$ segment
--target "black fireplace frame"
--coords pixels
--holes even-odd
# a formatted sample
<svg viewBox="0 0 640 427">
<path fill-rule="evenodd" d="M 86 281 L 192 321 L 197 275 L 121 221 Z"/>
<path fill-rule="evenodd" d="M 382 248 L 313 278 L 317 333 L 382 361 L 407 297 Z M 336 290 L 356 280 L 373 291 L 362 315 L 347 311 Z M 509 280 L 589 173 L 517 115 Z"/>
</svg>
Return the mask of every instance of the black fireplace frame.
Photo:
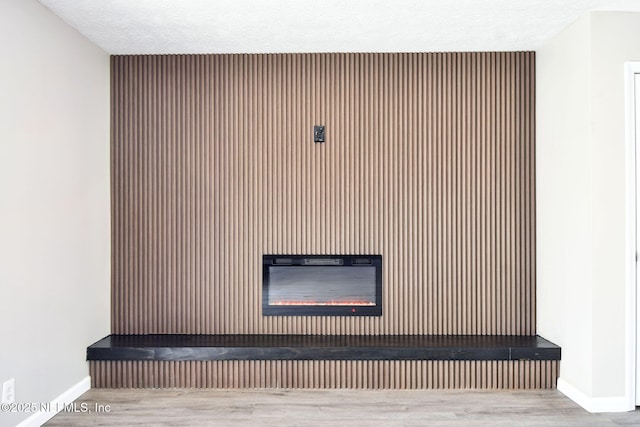
<svg viewBox="0 0 640 427">
<path fill-rule="evenodd" d="M 262 311 L 263 316 L 382 316 L 382 255 L 263 255 Z M 269 268 L 272 266 L 298 268 L 312 268 L 322 266 L 333 266 L 345 268 L 375 267 L 375 305 L 299 305 L 283 306 L 269 305 Z"/>
</svg>

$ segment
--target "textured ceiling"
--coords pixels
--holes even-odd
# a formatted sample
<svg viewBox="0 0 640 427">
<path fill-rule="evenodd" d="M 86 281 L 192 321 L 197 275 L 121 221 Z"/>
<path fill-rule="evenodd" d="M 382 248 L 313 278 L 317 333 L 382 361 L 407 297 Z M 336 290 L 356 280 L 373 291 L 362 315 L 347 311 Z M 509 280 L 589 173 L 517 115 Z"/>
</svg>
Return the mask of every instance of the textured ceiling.
<svg viewBox="0 0 640 427">
<path fill-rule="evenodd" d="M 640 0 L 277 0 L 38 0 L 96 44 L 112 54 L 321 52 L 407 52 L 535 50 L 583 14 L 591 10 L 640 11 Z"/>
</svg>

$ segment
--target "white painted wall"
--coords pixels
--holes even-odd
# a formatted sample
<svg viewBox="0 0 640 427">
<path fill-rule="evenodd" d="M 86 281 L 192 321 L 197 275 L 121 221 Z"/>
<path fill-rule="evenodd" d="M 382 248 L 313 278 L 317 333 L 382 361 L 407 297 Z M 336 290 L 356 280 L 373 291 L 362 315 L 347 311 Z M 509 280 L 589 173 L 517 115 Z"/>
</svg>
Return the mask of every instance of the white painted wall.
<svg viewBox="0 0 640 427">
<path fill-rule="evenodd" d="M 625 97 L 624 62 L 640 60 L 640 13 L 594 13 L 592 19 L 593 36 L 592 40 L 593 100 L 593 113 L 597 120 L 593 120 L 593 138 L 597 141 L 594 166 L 595 175 L 604 177 L 595 181 L 594 190 L 598 202 L 594 207 L 598 218 L 594 225 L 596 257 L 601 261 L 594 267 L 594 278 L 599 285 L 594 290 L 594 298 L 599 302 L 594 307 L 594 334 L 602 345 L 600 351 L 594 352 L 597 366 L 613 365 L 607 370 L 602 369 L 594 371 L 594 386 L 597 390 L 596 396 L 611 396 L 620 394 L 621 379 L 625 378 L 624 348 L 625 328 L 625 310 L 622 304 L 625 299 L 625 167 Z"/>
<path fill-rule="evenodd" d="M 591 378 L 587 374 L 592 364 L 592 319 L 591 314 L 593 279 L 589 266 L 593 264 L 590 234 L 592 227 L 591 165 L 593 150 L 589 126 L 591 113 L 590 92 L 590 44 L 591 20 L 588 14 L 564 31 L 536 55 L 537 97 L 536 185 L 537 189 L 537 305 L 538 333 L 562 347 L 561 376 L 591 395 Z"/>
<path fill-rule="evenodd" d="M 17 402 L 48 402 L 88 377 L 88 365 L 85 359 L 87 345 L 109 333 L 110 275 L 109 161 L 109 56 L 63 22 L 35 0 L 1 0 L 0 5 L 0 54 L 2 61 L 0 73 L 0 314 L 2 335 L 0 349 L 0 383 L 15 377 Z M 31 414 L 0 414 L 0 426 L 14 425 Z"/>
<path fill-rule="evenodd" d="M 625 186 L 624 61 L 640 60 L 640 13 L 593 12 L 572 25 L 538 52 L 537 133 L 538 333 L 560 345 L 563 350 L 559 388 L 587 408 L 595 411 L 632 409 L 631 399 L 625 387 L 626 372 L 625 311 Z"/>
</svg>

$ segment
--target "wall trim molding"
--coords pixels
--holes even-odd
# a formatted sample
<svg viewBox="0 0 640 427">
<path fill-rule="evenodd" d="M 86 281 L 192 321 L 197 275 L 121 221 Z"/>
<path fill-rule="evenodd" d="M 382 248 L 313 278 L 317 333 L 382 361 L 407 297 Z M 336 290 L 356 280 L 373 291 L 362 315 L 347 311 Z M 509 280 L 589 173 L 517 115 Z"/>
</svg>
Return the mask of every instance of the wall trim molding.
<svg viewBox="0 0 640 427">
<path fill-rule="evenodd" d="M 637 280 L 638 274 L 636 256 L 638 252 L 636 222 L 638 218 L 638 211 L 636 205 L 637 191 L 636 170 L 639 159 L 636 148 L 635 107 L 635 75 L 640 73 L 640 62 L 626 62 L 624 70 L 625 92 L 625 218 L 625 234 L 626 238 L 625 259 L 626 283 L 625 290 L 626 306 L 625 363 L 625 395 L 634 406 L 637 402 L 637 395 L 640 382 L 637 378 L 637 352 L 638 344 L 637 339 L 639 296 L 637 292 Z"/>
<path fill-rule="evenodd" d="M 630 402 L 627 396 L 597 397 L 592 397 L 588 396 L 562 378 L 559 378 L 557 382 L 557 390 L 579 405 L 587 411 L 591 413 L 614 412 L 625 412 L 635 410 L 635 405 Z"/>
<path fill-rule="evenodd" d="M 91 377 L 87 376 L 55 398 L 50 403 L 51 411 L 38 411 L 25 420 L 18 424 L 17 427 L 39 427 L 59 413 L 65 406 L 71 403 L 91 388 Z"/>
</svg>

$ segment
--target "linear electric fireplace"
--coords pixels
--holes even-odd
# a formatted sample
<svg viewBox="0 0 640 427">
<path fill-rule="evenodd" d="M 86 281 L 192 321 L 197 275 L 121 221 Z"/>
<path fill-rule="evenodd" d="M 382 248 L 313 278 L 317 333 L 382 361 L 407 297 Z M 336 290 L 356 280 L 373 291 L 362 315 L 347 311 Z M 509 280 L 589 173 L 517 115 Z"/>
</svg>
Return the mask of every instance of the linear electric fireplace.
<svg viewBox="0 0 640 427">
<path fill-rule="evenodd" d="M 312 316 L 382 316 L 382 257 L 378 255 L 342 255 L 338 256 L 296 255 L 263 255 L 263 315 Z"/>
</svg>

